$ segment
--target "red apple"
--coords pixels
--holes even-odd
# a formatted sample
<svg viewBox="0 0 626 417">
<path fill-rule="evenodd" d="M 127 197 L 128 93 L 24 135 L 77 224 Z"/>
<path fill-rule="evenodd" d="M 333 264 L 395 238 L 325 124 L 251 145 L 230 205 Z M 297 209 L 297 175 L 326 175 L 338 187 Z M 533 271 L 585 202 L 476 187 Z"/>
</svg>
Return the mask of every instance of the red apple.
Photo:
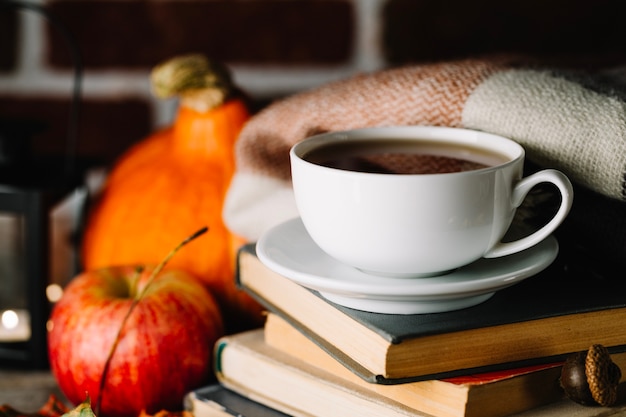
<svg viewBox="0 0 626 417">
<path fill-rule="evenodd" d="M 120 335 L 119 343 L 113 355 L 105 381 L 99 417 L 114 416 L 137 416 L 143 409 L 152 414 L 161 410 L 181 410 L 184 394 L 201 385 L 212 377 L 212 352 L 214 344 L 223 333 L 223 320 L 214 298 L 197 279 L 184 272 L 176 270 L 164 270 L 157 275 L 130 315 Z M 88 394 L 95 405 L 100 395 L 100 383 L 106 361 L 121 325 L 134 299 L 148 281 L 152 268 L 148 268 L 138 276 L 134 266 L 106 268 L 82 273 L 71 281 L 59 302 L 54 306 L 49 323 L 48 347 L 51 369 L 63 393 L 75 404 L 83 402 Z"/>
</svg>

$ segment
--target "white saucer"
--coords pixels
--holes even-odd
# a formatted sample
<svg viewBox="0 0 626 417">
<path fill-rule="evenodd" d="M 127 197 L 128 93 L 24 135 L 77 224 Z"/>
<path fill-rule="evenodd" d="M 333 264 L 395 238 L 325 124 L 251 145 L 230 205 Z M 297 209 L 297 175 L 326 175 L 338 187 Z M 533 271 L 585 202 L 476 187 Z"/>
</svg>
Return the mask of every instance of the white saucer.
<svg viewBox="0 0 626 417">
<path fill-rule="evenodd" d="M 365 311 L 392 314 L 419 314 L 449 311 L 469 307 L 486 301 L 498 290 L 508 287 L 540 272 L 552 263 L 558 254 L 558 241 L 552 236 L 526 251 L 500 258 L 482 259 L 445 275 L 429 278 L 392 278 L 371 275 L 335 260 L 320 249 L 311 239 L 299 218 L 295 218 L 270 229 L 258 241 L 256 247 L 257 254 L 262 263 L 272 270 L 305 287 L 317 291 L 325 298 L 339 305 Z"/>
</svg>

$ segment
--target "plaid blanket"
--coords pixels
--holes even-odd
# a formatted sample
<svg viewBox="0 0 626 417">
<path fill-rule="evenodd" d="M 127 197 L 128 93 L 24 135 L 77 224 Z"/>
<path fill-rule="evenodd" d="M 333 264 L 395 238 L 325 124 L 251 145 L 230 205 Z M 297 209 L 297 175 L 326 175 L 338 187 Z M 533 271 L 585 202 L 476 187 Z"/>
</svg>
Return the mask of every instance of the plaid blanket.
<svg viewBox="0 0 626 417">
<path fill-rule="evenodd" d="M 491 59 L 474 59 L 392 68 L 331 83 L 276 101 L 250 119 L 242 131 L 237 143 L 237 169 L 229 190 L 224 209 L 224 220 L 233 231 L 252 241 L 257 239 L 266 229 L 298 214 L 291 190 L 288 151 L 292 145 L 311 135 L 324 132 L 374 126 L 407 125 L 433 125 L 469 128 L 499 134 L 514 139 L 525 147 L 528 159 L 539 166 L 556 168 L 567 174 L 572 182 L 613 200 L 626 200 L 626 97 L 615 77 L 546 68 L 517 59 L 500 57 Z"/>
</svg>

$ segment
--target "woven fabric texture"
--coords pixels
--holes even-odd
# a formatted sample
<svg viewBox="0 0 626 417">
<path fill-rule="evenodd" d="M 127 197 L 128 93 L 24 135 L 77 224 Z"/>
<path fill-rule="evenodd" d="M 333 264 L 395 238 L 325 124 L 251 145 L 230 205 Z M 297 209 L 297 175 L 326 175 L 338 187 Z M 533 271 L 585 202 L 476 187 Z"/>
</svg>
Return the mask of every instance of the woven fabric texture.
<svg viewBox="0 0 626 417">
<path fill-rule="evenodd" d="M 297 214 L 291 190 L 288 152 L 291 146 L 309 136 L 325 132 L 377 126 L 422 125 L 461 127 L 499 134 L 516 140 L 526 148 L 528 159 L 541 166 L 561 169 L 575 183 L 613 199 L 626 200 L 624 181 L 626 166 L 626 96 L 606 78 L 592 74 L 570 73 L 527 63 L 517 58 L 500 57 L 491 59 L 475 59 L 400 67 L 357 76 L 318 87 L 275 102 L 254 116 L 243 129 L 237 143 L 237 169 L 228 193 L 224 210 L 225 221 L 234 232 L 255 241 L 265 230 Z"/>
</svg>

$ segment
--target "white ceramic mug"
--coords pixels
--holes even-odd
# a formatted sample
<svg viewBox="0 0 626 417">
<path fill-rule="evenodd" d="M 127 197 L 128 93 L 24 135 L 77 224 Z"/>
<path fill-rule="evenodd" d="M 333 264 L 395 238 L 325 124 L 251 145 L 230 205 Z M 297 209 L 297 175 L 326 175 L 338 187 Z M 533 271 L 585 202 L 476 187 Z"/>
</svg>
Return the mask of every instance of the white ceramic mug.
<svg viewBox="0 0 626 417">
<path fill-rule="evenodd" d="M 522 179 L 525 154 L 524 148 L 512 140 L 496 135 L 466 129 L 423 126 L 404 126 L 361 129 L 328 133 L 310 137 L 292 147 L 290 153 L 293 187 L 298 210 L 307 231 L 318 246 L 335 259 L 369 273 L 386 276 L 405 277 L 435 276 L 468 264 L 482 257 L 500 257 L 527 249 L 549 236 L 565 219 L 573 201 L 573 188 L 567 177 L 559 171 L 546 169 Z M 400 152 L 435 153 L 473 161 L 487 166 L 458 172 L 444 173 L 396 173 L 362 172 L 353 167 L 338 168 L 323 159 L 349 155 L 374 146 L 371 152 L 377 153 L 382 143 L 399 143 Z M 559 189 L 562 199 L 559 209 L 547 224 L 532 234 L 512 242 L 502 242 L 517 209 L 533 186 L 545 182 L 552 183 Z M 347 148 L 327 148 L 338 144 Z M 396 161 L 391 158 L 392 169 Z M 396 152 L 390 148 L 384 152 Z"/>
</svg>

